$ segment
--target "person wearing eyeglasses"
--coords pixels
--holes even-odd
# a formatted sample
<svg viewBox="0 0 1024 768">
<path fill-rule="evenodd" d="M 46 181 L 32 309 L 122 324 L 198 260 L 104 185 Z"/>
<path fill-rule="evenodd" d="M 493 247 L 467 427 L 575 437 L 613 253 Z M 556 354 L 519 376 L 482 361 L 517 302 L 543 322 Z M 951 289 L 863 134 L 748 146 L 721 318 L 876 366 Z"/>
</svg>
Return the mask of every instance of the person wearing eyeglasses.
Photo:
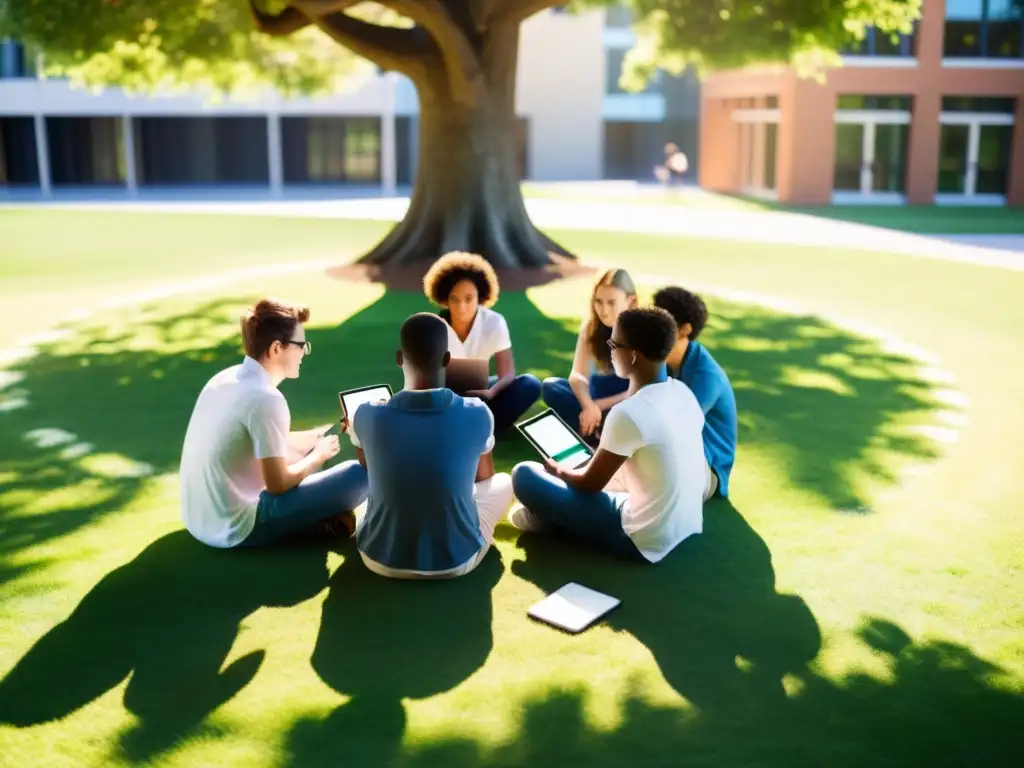
<svg viewBox="0 0 1024 768">
<path fill-rule="evenodd" d="M 554 529 L 624 559 L 640 562 L 658 562 L 687 537 L 702 532 L 704 495 L 709 476 L 701 435 L 705 417 L 693 392 L 683 383 L 667 374 L 666 359 L 675 346 L 678 331 L 672 316 L 660 307 L 625 310 L 617 318 L 608 345 L 615 374 L 629 380 L 632 395 L 611 408 L 606 418 L 596 454 L 580 469 L 569 469 L 549 460 L 545 466 L 533 461 L 517 465 L 512 472 L 513 491 L 520 504 L 509 513 L 509 521 L 520 530 L 541 532 Z"/>
<path fill-rule="evenodd" d="M 338 435 L 327 435 L 328 425 L 305 431 L 291 432 L 289 407 L 278 387 L 284 380 L 298 378 L 303 360 L 312 351 L 303 329 L 310 316 L 309 309 L 263 298 L 241 317 L 241 326 L 245 356 L 242 363 L 218 372 L 202 389 L 195 404 L 185 436 L 180 467 L 181 515 L 187 530 L 202 543 L 219 548 L 261 546 L 298 535 L 329 539 L 349 539 L 356 525 L 353 510 L 368 498 L 368 480 L 365 468 L 352 460 L 321 471 L 322 466 L 340 451 Z"/>
</svg>

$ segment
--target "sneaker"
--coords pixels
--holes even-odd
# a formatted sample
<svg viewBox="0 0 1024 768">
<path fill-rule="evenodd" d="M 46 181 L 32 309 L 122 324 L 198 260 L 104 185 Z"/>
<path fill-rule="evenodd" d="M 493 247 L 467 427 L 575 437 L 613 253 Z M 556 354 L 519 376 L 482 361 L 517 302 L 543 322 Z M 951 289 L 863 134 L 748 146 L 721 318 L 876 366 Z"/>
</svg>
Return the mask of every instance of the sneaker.
<svg viewBox="0 0 1024 768">
<path fill-rule="evenodd" d="M 548 529 L 549 525 L 543 520 L 534 515 L 522 505 L 517 505 L 509 512 L 508 519 L 510 524 L 521 531 L 528 532 L 540 532 Z"/>
<path fill-rule="evenodd" d="M 318 539 L 332 541 L 345 541 L 353 536 L 356 526 L 356 521 L 353 512 L 347 511 L 333 517 L 322 520 L 313 527 L 313 536 Z"/>
</svg>

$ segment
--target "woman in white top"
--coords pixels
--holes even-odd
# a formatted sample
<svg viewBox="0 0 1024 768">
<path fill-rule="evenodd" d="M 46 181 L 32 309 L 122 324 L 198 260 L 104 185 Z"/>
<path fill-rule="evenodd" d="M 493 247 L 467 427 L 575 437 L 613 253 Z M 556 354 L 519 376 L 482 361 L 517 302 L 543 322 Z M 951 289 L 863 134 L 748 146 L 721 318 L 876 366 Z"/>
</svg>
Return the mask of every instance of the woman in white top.
<svg viewBox="0 0 1024 768">
<path fill-rule="evenodd" d="M 449 353 L 454 357 L 495 359 L 496 375 L 489 376 L 488 389 L 460 393 L 466 396 L 478 397 L 486 403 L 494 416 L 496 432 L 511 426 L 540 398 L 541 382 L 531 374 L 516 374 L 510 334 L 505 318 L 491 308 L 497 300 L 500 291 L 497 276 L 492 266 L 479 255 L 462 252 L 453 252 L 443 256 L 433 264 L 424 278 L 424 287 L 427 298 L 442 308 L 440 315 L 449 326 Z"/>
<path fill-rule="evenodd" d="M 642 308 L 621 312 L 608 343 L 616 373 L 629 381 L 634 394 L 610 409 L 596 453 L 586 465 L 572 470 L 547 459 L 546 466 L 533 461 L 518 464 L 512 472 L 513 491 L 522 506 L 513 509 L 508 520 L 521 530 L 540 532 L 549 528 L 567 534 L 624 559 L 657 563 L 686 538 L 702 531 L 703 497 L 712 475 L 705 459 L 702 435 L 704 414 L 693 392 L 679 380 L 668 376 L 665 360 L 677 341 L 677 327 L 671 315 L 659 308 Z"/>
<path fill-rule="evenodd" d="M 620 269 L 612 269 L 605 272 L 595 284 L 591 301 L 590 316 L 582 323 L 577 342 L 570 378 L 548 378 L 542 384 L 543 401 L 584 438 L 596 445 L 600 427 L 605 416 L 612 407 L 626 398 L 629 381 L 616 375 L 612 367 L 608 343 L 615 323 L 622 311 L 636 307 L 637 301 L 635 286 L 627 271 Z"/>
</svg>

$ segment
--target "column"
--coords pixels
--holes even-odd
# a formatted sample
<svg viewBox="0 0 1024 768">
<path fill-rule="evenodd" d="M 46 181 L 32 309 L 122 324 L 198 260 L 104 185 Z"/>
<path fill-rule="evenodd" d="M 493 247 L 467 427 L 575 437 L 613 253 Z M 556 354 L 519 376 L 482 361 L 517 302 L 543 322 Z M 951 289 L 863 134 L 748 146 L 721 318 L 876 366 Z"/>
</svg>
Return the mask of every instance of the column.
<svg viewBox="0 0 1024 768">
<path fill-rule="evenodd" d="M 907 202 L 911 204 L 928 205 L 934 203 L 937 189 L 941 130 L 940 119 L 942 93 L 939 87 L 923 89 L 914 95 L 910 128 L 907 164 Z"/>
<path fill-rule="evenodd" d="M 1024 206 L 1024 99 L 1018 98 L 1016 107 L 1015 122 L 1012 135 L 1011 156 L 1007 194 L 1007 205 Z"/>
<path fill-rule="evenodd" d="M 267 114 L 267 140 L 269 183 L 271 195 L 275 197 L 281 197 L 283 193 L 283 162 L 280 121 L 280 115 L 275 111 Z"/>
<path fill-rule="evenodd" d="M 831 89 L 812 81 L 799 78 L 794 73 L 789 75 L 780 89 L 779 99 L 780 111 L 780 122 L 778 130 L 778 201 L 800 205 L 828 204 L 831 200 L 833 186 L 835 143 L 835 96 Z"/>
<path fill-rule="evenodd" d="M 40 193 L 45 197 L 52 197 L 52 190 L 48 141 L 45 116 L 37 113 L 34 118 L 34 123 Z"/>
<path fill-rule="evenodd" d="M 127 114 L 121 117 L 122 141 L 122 148 L 124 155 L 126 192 L 132 197 L 136 196 L 138 191 L 137 166 L 137 160 L 134 141 L 134 126 L 132 116 Z"/>
</svg>

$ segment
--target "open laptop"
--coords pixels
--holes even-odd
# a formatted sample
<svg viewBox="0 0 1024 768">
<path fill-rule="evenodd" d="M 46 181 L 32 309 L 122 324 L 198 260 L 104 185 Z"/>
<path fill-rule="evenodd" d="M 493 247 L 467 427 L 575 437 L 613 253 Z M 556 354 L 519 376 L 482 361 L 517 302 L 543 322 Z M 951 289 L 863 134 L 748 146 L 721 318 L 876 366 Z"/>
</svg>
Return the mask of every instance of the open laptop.
<svg viewBox="0 0 1024 768">
<path fill-rule="evenodd" d="M 446 369 L 445 376 L 445 386 L 460 395 L 473 390 L 483 390 L 488 389 L 489 370 L 489 360 L 485 358 L 452 357 Z"/>
</svg>

